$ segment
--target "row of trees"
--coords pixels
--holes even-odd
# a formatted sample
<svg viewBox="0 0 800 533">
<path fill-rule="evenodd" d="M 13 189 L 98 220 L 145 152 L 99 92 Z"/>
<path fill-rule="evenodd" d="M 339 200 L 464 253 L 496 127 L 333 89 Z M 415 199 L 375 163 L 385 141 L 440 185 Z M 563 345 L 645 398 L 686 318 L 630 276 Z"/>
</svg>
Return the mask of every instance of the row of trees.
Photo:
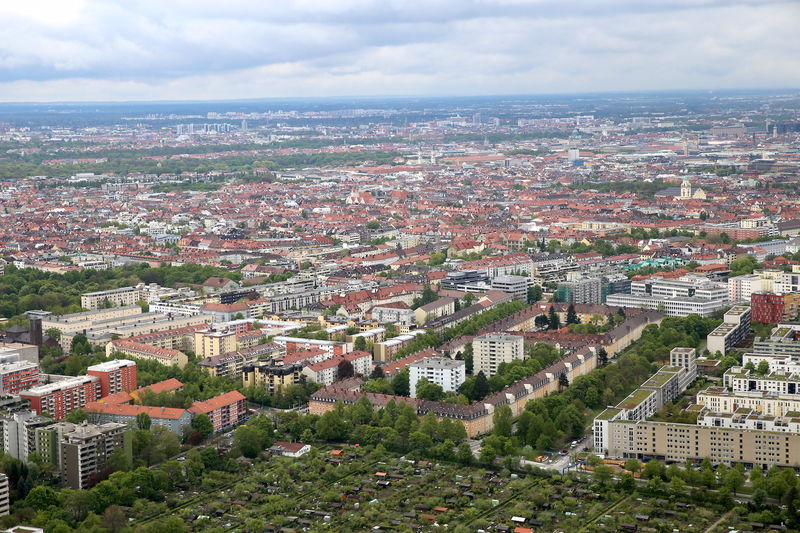
<svg viewBox="0 0 800 533">
<path fill-rule="evenodd" d="M 409 345 L 395 353 L 395 359 L 403 357 L 431 347 L 437 347 L 452 339 L 467 335 L 475 335 L 478 331 L 494 322 L 509 316 L 524 309 L 527 304 L 519 301 L 503 302 L 492 309 L 481 312 L 470 318 L 452 327 L 446 329 L 441 332 L 428 331 L 424 334 L 418 336 Z"/>
</svg>

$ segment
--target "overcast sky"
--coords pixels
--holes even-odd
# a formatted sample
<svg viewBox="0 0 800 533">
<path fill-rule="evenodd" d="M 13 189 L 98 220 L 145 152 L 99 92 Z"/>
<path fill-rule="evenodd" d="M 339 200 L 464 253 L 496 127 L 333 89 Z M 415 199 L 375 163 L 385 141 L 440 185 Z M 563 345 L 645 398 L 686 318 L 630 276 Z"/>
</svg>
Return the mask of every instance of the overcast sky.
<svg viewBox="0 0 800 533">
<path fill-rule="evenodd" d="M 0 0 L 0 101 L 221 99 L 300 96 L 391 95 L 478 95 L 674 89 L 800 88 L 800 0 L 168 0 Z"/>
</svg>

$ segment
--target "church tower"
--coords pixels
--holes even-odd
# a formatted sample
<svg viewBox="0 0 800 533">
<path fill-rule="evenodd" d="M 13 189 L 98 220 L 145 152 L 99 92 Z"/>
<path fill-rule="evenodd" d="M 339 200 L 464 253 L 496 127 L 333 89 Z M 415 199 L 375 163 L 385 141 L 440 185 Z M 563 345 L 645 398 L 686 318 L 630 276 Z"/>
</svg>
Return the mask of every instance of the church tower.
<svg viewBox="0 0 800 533">
<path fill-rule="evenodd" d="M 685 179 L 681 185 L 681 192 L 680 197 L 683 199 L 688 199 L 692 198 L 692 186 L 688 179 Z"/>
</svg>

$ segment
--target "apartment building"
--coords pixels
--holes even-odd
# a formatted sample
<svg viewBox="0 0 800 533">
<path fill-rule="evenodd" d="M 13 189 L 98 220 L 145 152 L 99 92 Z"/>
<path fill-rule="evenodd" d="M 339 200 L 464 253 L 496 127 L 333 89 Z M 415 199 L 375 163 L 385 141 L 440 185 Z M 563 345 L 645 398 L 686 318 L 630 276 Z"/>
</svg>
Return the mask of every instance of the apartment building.
<svg viewBox="0 0 800 533">
<path fill-rule="evenodd" d="M 115 320 L 126 320 L 133 316 L 142 314 L 142 308 L 136 305 L 118 307 L 61 315 L 57 315 L 47 314 L 42 317 L 42 327 L 43 331 L 50 329 L 58 329 L 62 334 L 62 338 L 60 344 L 65 351 L 69 351 L 70 345 L 64 342 L 63 336 L 67 334 L 70 338 L 76 333 L 81 333 L 90 329 L 97 323 L 104 323 Z"/>
<path fill-rule="evenodd" d="M 750 409 L 754 412 L 771 416 L 785 417 L 790 413 L 800 411 L 800 395 L 794 394 L 784 394 L 762 390 L 729 390 L 724 387 L 710 387 L 697 393 L 697 403 L 710 411 L 718 413 L 733 413 L 742 408 Z"/>
<path fill-rule="evenodd" d="M 38 415 L 47 414 L 58 420 L 62 419 L 74 410 L 84 407 L 87 403 L 95 401 L 101 397 L 100 380 L 97 376 L 86 375 L 88 376 L 67 377 L 51 383 L 33 387 L 21 393 L 19 397 L 30 402 L 31 407 Z"/>
<path fill-rule="evenodd" d="M 88 342 L 94 346 L 101 346 L 105 345 L 114 338 L 124 338 L 155 333 L 172 329 L 209 323 L 212 318 L 208 315 L 186 316 L 172 316 L 154 312 L 143 313 L 139 306 L 129 306 L 65 315 L 43 317 L 42 326 L 45 330 L 52 328 L 58 329 L 61 333 L 60 344 L 65 351 L 70 349 L 73 337 L 79 333 L 86 335 Z"/>
<path fill-rule="evenodd" d="M 730 301 L 735 302 L 745 301 L 750 302 L 752 294 L 758 292 L 767 291 L 772 289 L 772 280 L 766 279 L 758 274 L 747 274 L 728 278 L 728 297 Z"/>
<path fill-rule="evenodd" d="M 126 404 L 105 403 L 101 401 L 87 404 L 84 408 L 88 418 L 91 422 L 99 424 L 106 423 L 119 423 L 135 427 L 137 416 L 142 413 L 146 413 L 150 418 L 152 426 L 163 426 L 177 435 L 182 436 L 185 429 L 190 426 L 193 416 L 188 410 L 180 408 L 161 407 Z"/>
<path fill-rule="evenodd" d="M 687 347 L 676 347 L 671 350 L 670 355 L 670 366 L 675 367 L 680 367 L 684 368 L 685 372 L 682 376 L 682 382 L 679 384 L 682 390 L 687 389 L 692 382 L 694 382 L 697 376 L 697 364 L 696 349 Z"/>
<path fill-rule="evenodd" d="M 670 365 L 661 368 L 638 388 L 614 407 L 606 409 L 594 419 L 593 424 L 594 445 L 596 450 L 605 452 L 611 445 L 613 429 L 611 423 L 620 421 L 631 422 L 646 420 L 664 406 L 675 401 L 686 389 L 696 377 L 696 369 L 695 350 L 691 348 L 676 348 L 671 351 L 670 358 Z"/>
<path fill-rule="evenodd" d="M 474 373 L 483 372 L 485 376 L 490 377 L 497 373 L 497 370 L 500 364 L 505 363 L 524 358 L 524 340 L 522 336 L 507 334 L 509 333 L 491 333 L 474 338 L 473 342 L 474 360 Z"/>
<path fill-rule="evenodd" d="M 784 299 L 782 295 L 773 293 L 763 292 L 755 292 L 751 294 L 752 320 L 762 323 L 775 323 L 779 322 L 783 319 L 784 309 Z"/>
<path fill-rule="evenodd" d="M 416 398 L 417 382 L 423 378 L 434 384 L 441 386 L 444 392 L 456 391 L 466 378 L 465 369 L 465 362 L 442 357 L 429 357 L 413 363 L 408 366 L 409 370 L 410 398 Z"/>
<path fill-rule="evenodd" d="M 795 395 L 800 394 L 800 375 L 779 370 L 772 371 L 765 375 L 759 375 L 746 368 L 739 366 L 735 366 L 726 371 L 723 377 L 723 385 L 729 389 L 735 391 L 753 391 L 772 392 L 783 395 Z"/>
<path fill-rule="evenodd" d="M 269 358 L 279 355 L 284 351 L 276 343 L 269 343 L 267 344 L 260 344 L 250 347 L 212 357 L 207 357 L 197 363 L 197 365 L 207 371 L 211 376 L 218 377 L 226 377 L 232 379 L 237 379 L 241 378 L 245 366 L 255 363 L 260 359 Z"/>
<path fill-rule="evenodd" d="M 723 323 L 707 335 L 707 348 L 712 354 L 718 352 L 723 356 L 747 337 L 750 331 L 750 324 L 751 310 L 750 306 L 740 304 L 734 306 L 725 313 Z"/>
<path fill-rule="evenodd" d="M 326 386 L 331 384 L 340 379 L 338 368 L 339 364 L 346 361 L 351 363 L 355 374 L 364 375 L 370 375 L 372 364 L 372 354 L 361 351 L 354 351 L 349 353 L 328 358 L 322 361 L 305 366 L 302 371 L 308 380 Z"/>
<path fill-rule="evenodd" d="M 710 315 L 726 306 L 728 297 L 728 290 L 725 284 L 708 281 L 704 278 L 684 277 L 677 280 L 667 280 L 656 276 L 645 280 L 632 282 L 630 294 L 617 294 L 609 295 L 607 299 L 608 305 L 658 310 L 669 316 L 687 316 L 692 313 L 705 317 Z"/>
<path fill-rule="evenodd" d="M 268 361 L 262 361 L 251 363 L 243 367 L 242 374 L 242 382 L 245 387 L 257 387 L 265 390 L 270 394 L 276 394 L 283 391 L 290 385 L 298 385 L 303 383 L 305 379 L 303 372 L 303 366 L 299 364 L 284 364 L 283 360 L 279 358 Z"/>
<path fill-rule="evenodd" d="M 0 393 L 9 394 L 18 394 L 22 391 L 29 389 L 40 383 L 39 365 L 28 361 L 14 361 L 9 363 L 0 364 Z"/>
<path fill-rule="evenodd" d="M 491 289 L 501 291 L 511 295 L 515 300 L 526 302 L 527 296 L 528 288 L 534 285 L 533 281 L 530 277 L 514 275 L 503 275 L 492 278 L 491 283 Z"/>
<path fill-rule="evenodd" d="M 787 355 L 795 357 L 800 357 L 800 339 L 797 338 L 797 329 L 796 325 L 788 324 L 780 324 L 773 329 L 769 337 L 758 337 L 754 339 L 753 346 L 753 352 L 759 354 L 782 355 Z"/>
<path fill-rule="evenodd" d="M 137 368 L 135 362 L 124 359 L 118 359 L 94 365 L 88 367 L 87 374 L 98 378 L 100 385 L 100 396 L 105 397 L 122 391 L 129 392 L 137 388 Z"/>
<path fill-rule="evenodd" d="M 136 305 L 138 301 L 147 300 L 147 291 L 143 291 L 138 287 L 125 287 L 116 289 L 87 293 L 81 295 L 81 307 L 88 310 L 95 310 L 104 308 L 128 306 Z"/>
<path fill-rule="evenodd" d="M 287 354 L 299 351 L 314 349 L 320 349 L 332 355 L 341 355 L 345 353 L 347 347 L 346 343 L 334 341 L 326 340 L 309 339 L 283 336 L 277 336 L 272 339 L 276 344 L 284 348 Z"/>
<path fill-rule="evenodd" d="M 162 348 L 143 343 L 125 339 L 117 339 L 109 342 L 106 346 L 106 351 L 107 357 L 117 353 L 137 359 L 142 359 L 153 360 L 165 365 L 173 365 L 181 368 L 185 367 L 188 362 L 188 356 L 184 353 L 178 350 L 167 348 Z"/>
<path fill-rule="evenodd" d="M 95 483 L 95 476 L 104 469 L 112 453 L 118 449 L 130 459 L 132 454 L 132 433 L 128 425 L 119 423 L 91 424 L 86 423 L 79 425 L 62 422 L 37 430 L 37 442 L 41 442 L 43 453 L 48 461 L 54 458 L 52 450 L 57 450 L 54 464 L 58 465 L 65 484 L 72 489 L 88 489 Z"/>
<path fill-rule="evenodd" d="M 386 333 L 386 328 L 381 327 L 379 328 L 372 328 L 346 337 L 346 342 L 351 345 L 355 342 L 357 338 L 363 338 L 367 343 L 371 343 L 374 347 L 374 343 L 383 341 Z"/>
<path fill-rule="evenodd" d="M 375 360 L 383 362 L 391 362 L 395 354 L 412 342 L 413 342 L 416 336 L 424 334 L 425 330 L 411 330 L 406 334 L 400 335 L 390 339 L 380 342 L 376 342 L 373 346 L 373 351 Z"/>
<path fill-rule="evenodd" d="M 395 323 L 409 325 L 413 323 L 414 316 L 414 312 L 408 305 L 403 302 L 396 302 L 373 307 L 370 311 L 372 320 L 383 324 L 388 323 Z"/>
<path fill-rule="evenodd" d="M 17 459 L 26 461 L 29 453 L 36 450 L 35 432 L 37 428 L 53 424 L 53 419 L 38 415 L 33 411 L 18 411 L 0 417 L 0 430 L 2 434 L 1 444 L 4 452 Z"/>
<path fill-rule="evenodd" d="M 238 347 L 237 340 L 237 332 L 227 329 L 208 328 L 194 332 L 194 340 L 195 352 L 198 357 L 211 357 L 235 351 Z"/>
<path fill-rule="evenodd" d="M 194 339 L 194 333 L 198 330 L 205 329 L 209 326 L 205 323 L 201 324 L 161 330 L 151 333 L 127 337 L 126 340 L 133 341 L 158 347 L 173 349 L 185 352 L 190 351 L 195 352 Z"/>
<path fill-rule="evenodd" d="M 414 311 L 414 317 L 417 325 L 421 326 L 427 322 L 444 316 L 449 315 L 455 312 L 455 298 L 444 297 L 438 299 L 435 301 L 421 306 Z"/>
<path fill-rule="evenodd" d="M 778 432 L 756 429 L 757 425 L 754 420 L 751 427 L 743 424 L 732 427 L 698 424 L 680 424 L 665 422 L 616 420 L 610 423 L 608 456 L 621 458 L 632 457 L 641 460 L 651 458 L 669 462 L 700 461 L 707 457 L 714 463 L 734 464 L 740 463 L 747 467 L 797 467 L 800 463 L 800 433 Z"/>
<path fill-rule="evenodd" d="M 187 410 L 194 415 L 201 414 L 206 414 L 210 419 L 214 427 L 215 432 L 221 431 L 227 428 L 241 423 L 248 416 L 248 410 L 246 406 L 246 398 L 239 391 L 233 391 L 219 395 L 206 401 L 197 401 Z"/>
<path fill-rule="evenodd" d="M 556 292 L 556 297 L 559 302 L 563 302 L 577 304 L 600 304 L 603 300 L 603 296 L 602 292 L 603 284 L 600 278 L 593 277 L 589 277 L 575 273 L 570 273 L 565 281 L 558 284 Z"/>
</svg>

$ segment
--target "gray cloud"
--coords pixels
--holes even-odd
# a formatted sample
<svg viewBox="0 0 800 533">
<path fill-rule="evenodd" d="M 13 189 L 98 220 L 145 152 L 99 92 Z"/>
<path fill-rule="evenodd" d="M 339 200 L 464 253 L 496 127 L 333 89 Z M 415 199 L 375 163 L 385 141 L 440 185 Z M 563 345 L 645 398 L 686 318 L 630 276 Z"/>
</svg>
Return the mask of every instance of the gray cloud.
<svg viewBox="0 0 800 533">
<path fill-rule="evenodd" d="M 89 0 L 70 2 L 30 0 L 30 7 L 0 6 L 0 100 L 220 98 L 362 94 L 463 94 L 691 88 L 800 87 L 800 40 L 795 36 L 800 7 L 797 1 L 639 0 L 290 0 L 286 2 L 230 0 Z"/>
</svg>

